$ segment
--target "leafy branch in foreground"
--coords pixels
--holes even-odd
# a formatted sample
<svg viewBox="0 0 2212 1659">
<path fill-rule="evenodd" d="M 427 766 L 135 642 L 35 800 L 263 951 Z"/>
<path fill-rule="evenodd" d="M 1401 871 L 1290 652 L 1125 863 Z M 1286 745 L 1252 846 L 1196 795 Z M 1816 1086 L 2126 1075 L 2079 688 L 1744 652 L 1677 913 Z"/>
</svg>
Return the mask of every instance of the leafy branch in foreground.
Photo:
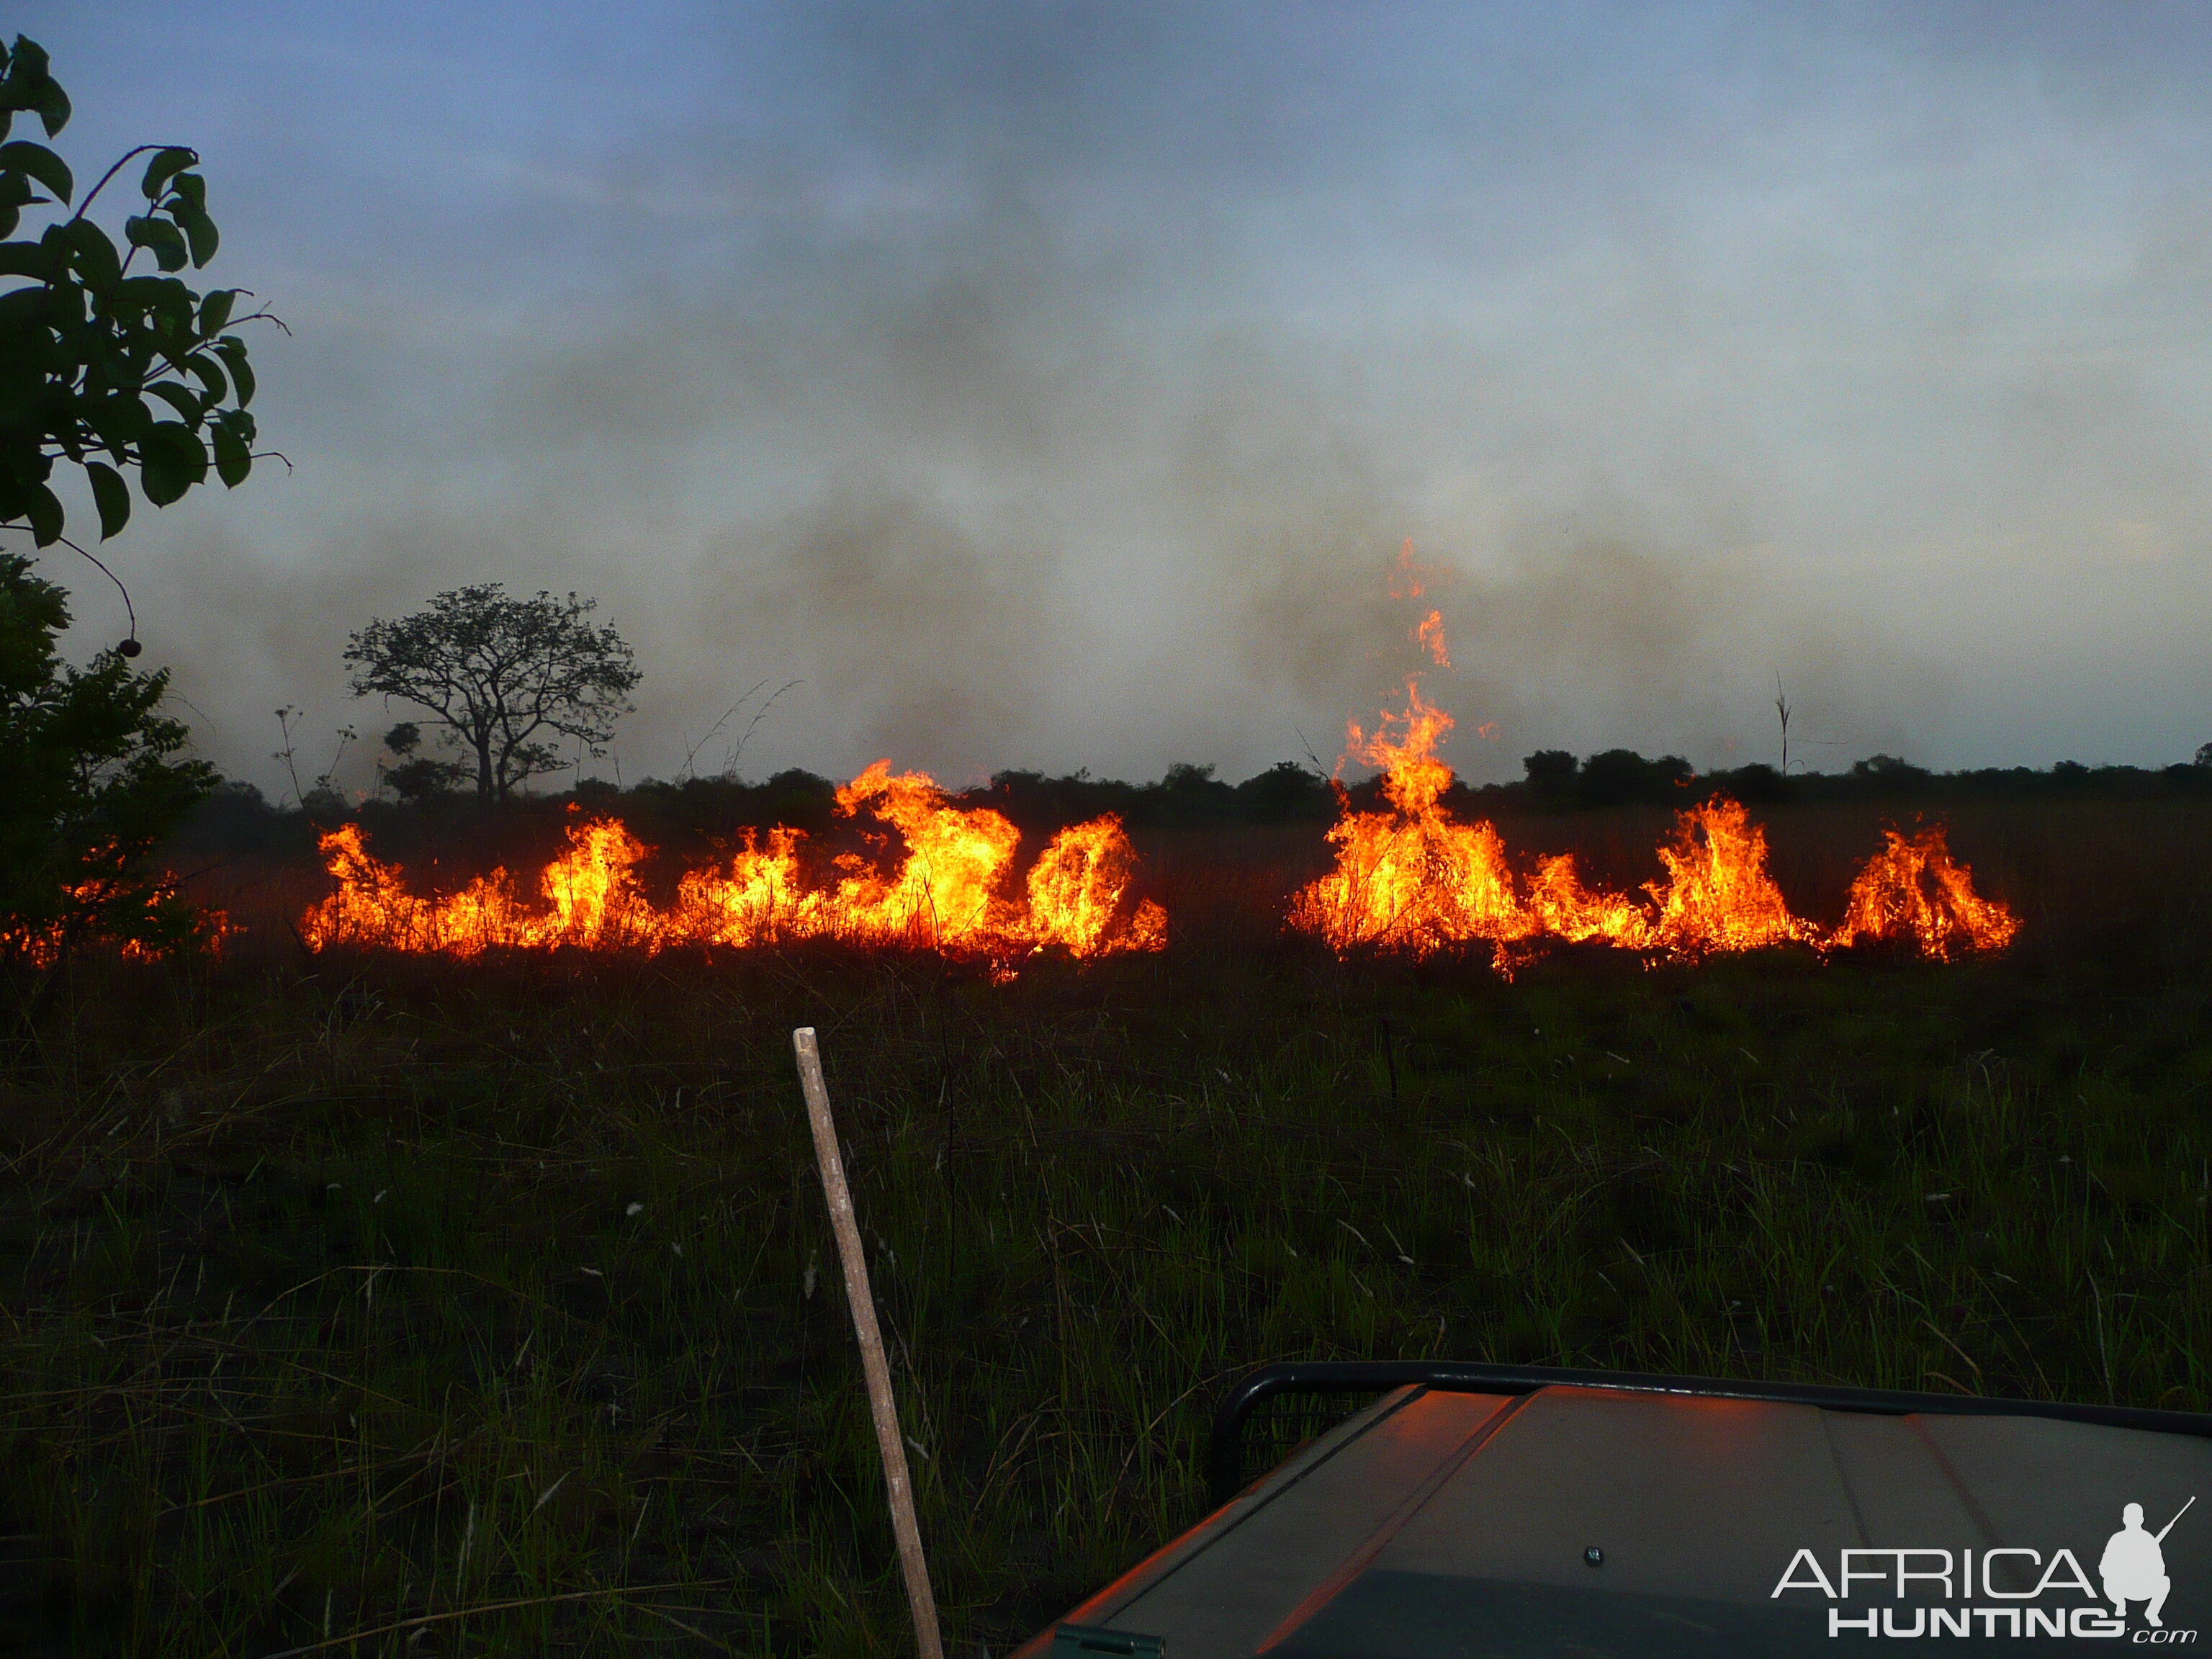
<svg viewBox="0 0 2212 1659">
<path fill-rule="evenodd" d="M 237 314 L 243 289 L 196 291 L 171 272 L 204 267 L 220 244 L 196 150 L 182 145 L 139 145 L 113 164 L 78 202 L 73 171 L 52 149 L 8 136 L 16 114 L 36 115 L 50 139 L 67 124 L 71 108 L 42 48 L 21 36 L 0 52 L 0 236 L 14 236 L 27 207 L 58 210 L 36 238 L 0 241 L 0 277 L 28 280 L 0 294 L 0 524 L 27 523 L 40 547 L 62 538 L 66 512 L 51 484 L 58 461 L 82 469 L 106 539 L 123 529 L 132 507 L 126 474 L 135 469 L 143 496 L 156 507 L 177 501 L 213 471 L 229 487 L 245 480 L 255 458 L 254 374 L 236 324 L 271 319 L 264 310 Z M 124 250 L 87 214 L 105 188 L 139 155 L 149 156 L 138 182 L 146 210 L 124 220 Z M 161 275 L 133 272 L 143 253 Z"/>
<path fill-rule="evenodd" d="M 27 209 L 53 210 L 37 237 L 0 241 L 0 277 L 28 279 L 0 293 L 0 528 L 27 529 L 39 548 L 61 542 L 106 572 L 108 567 L 65 536 L 65 508 L 52 485 L 58 461 L 82 470 L 106 538 L 123 529 L 132 507 L 128 473 L 155 507 L 177 501 L 214 471 L 228 486 L 244 481 L 252 465 L 254 379 L 244 340 L 230 330 L 242 290 L 198 293 L 171 272 L 204 267 L 219 246 L 195 151 L 182 145 L 140 145 L 112 165 L 81 200 L 69 164 L 45 144 L 9 137 L 17 114 L 35 115 L 50 139 L 68 124 L 71 106 L 41 47 L 21 36 L 0 52 L 0 237 L 14 237 Z M 0 553 L 0 989 L 29 1013 L 43 1004 L 75 944 L 92 935 L 142 947 L 182 944 L 199 922 L 154 862 L 156 849 L 216 781 L 211 767 L 176 757 L 188 738 L 183 724 L 161 713 L 168 675 L 135 673 L 136 632 L 82 670 L 62 659 L 58 641 L 69 620 L 65 592 L 18 552 Z M 124 221 L 125 251 L 88 215 L 103 191 L 138 156 L 149 156 L 138 181 L 146 210 Z M 160 274 L 133 270 L 144 254 Z"/>
</svg>

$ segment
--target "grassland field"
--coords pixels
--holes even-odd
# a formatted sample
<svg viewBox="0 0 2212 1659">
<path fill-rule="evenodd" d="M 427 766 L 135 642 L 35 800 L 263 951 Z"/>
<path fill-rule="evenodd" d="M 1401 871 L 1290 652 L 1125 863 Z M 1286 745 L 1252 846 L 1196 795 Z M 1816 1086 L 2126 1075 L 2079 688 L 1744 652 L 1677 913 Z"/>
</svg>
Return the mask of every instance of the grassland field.
<svg viewBox="0 0 2212 1659">
<path fill-rule="evenodd" d="M 1242 1371 L 1279 1358 L 1460 1356 L 2192 1407 L 2212 1407 L 2212 802 L 2039 803 L 1954 811 L 1953 847 L 2027 923 L 2006 957 L 1959 964 L 1781 951 L 1679 968 L 1562 951 L 1504 981 L 1486 957 L 1340 961 L 1275 925 L 1283 896 L 1325 858 L 1318 829 L 1146 835 L 1146 881 L 1173 919 L 1168 951 L 1083 966 L 1040 958 L 1008 985 L 933 957 L 825 949 L 447 962 L 303 951 L 284 915 L 320 890 L 312 864 L 234 865 L 215 896 L 250 927 L 220 959 L 153 965 L 82 957 L 0 1077 L 0 1628 L 26 1653 L 890 1655 L 911 1650 L 856 1359 L 789 1054 L 794 1024 L 820 1029 L 896 1373 L 950 1651 L 1000 1653 L 1201 1515 L 1208 1410 Z M 1870 808 L 1765 811 L 1782 884 L 1802 913 L 1831 918 L 1881 819 Z M 1667 814 L 1620 810 L 1507 827 L 1516 854 L 1573 845 L 1601 879 L 1645 880 Z"/>
</svg>

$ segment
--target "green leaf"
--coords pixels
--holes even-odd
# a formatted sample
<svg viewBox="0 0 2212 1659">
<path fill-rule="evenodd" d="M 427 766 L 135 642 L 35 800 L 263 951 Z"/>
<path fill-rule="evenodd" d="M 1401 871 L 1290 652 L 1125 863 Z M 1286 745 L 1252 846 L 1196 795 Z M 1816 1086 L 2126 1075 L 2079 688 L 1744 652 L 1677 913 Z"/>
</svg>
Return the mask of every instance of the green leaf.
<svg viewBox="0 0 2212 1659">
<path fill-rule="evenodd" d="M 101 525 L 102 540 L 111 538 L 126 525 L 131 513 L 130 492 L 122 477 L 111 466 L 97 461 L 87 461 L 85 467 Z"/>
<path fill-rule="evenodd" d="M 153 252 L 161 270 L 166 272 L 179 270 L 185 264 L 188 255 L 185 240 L 176 225 L 165 219 L 140 215 L 125 220 L 125 240 L 131 246 L 147 248 Z"/>
<path fill-rule="evenodd" d="M 0 241 L 0 275 L 27 276 L 42 282 L 47 279 L 54 268 L 53 252 L 38 241 Z"/>
<path fill-rule="evenodd" d="M 122 279 L 121 259 L 114 245 L 101 228 L 88 219 L 76 219 L 49 228 L 41 238 L 42 242 L 66 249 L 70 263 L 83 276 L 86 285 L 101 295 L 112 291 Z"/>
<path fill-rule="evenodd" d="M 140 459 L 139 481 L 141 488 L 149 502 L 157 507 L 167 505 L 180 498 L 190 487 L 177 468 L 158 456 L 144 455 Z"/>
<path fill-rule="evenodd" d="M 208 354 L 196 353 L 184 359 L 182 368 L 199 380 L 207 390 L 204 404 L 210 408 L 228 395 L 228 384 L 222 368 Z"/>
<path fill-rule="evenodd" d="M 185 425 L 176 422 L 157 421 L 147 429 L 141 441 L 142 451 L 150 455 L 159 453 L 167 461 L 195 472 L 194 483 L 204 474 L 207 461 L 206 449 L 198 434 Z"/>
<path fill-rule="evenodd" d="M 42 547 L 51 544 L 61 536 L 64 523 L 64 511 L 60 502 L 46 483 L 34 483 L 24 489 L 25 515 L 28 519 L 36 544 Z"/>
<path fill-rule="evenodd" d="M 44 48 L 19 33 L 15 41 L 6 79 L 7 90 L 15 91 L 20 87 L 33 92 L 50 76 L 50 58 Z"/>
<path fill-rule="evenodd" d="M 0 108 L 35 111 L 40 114 L 48 137 L 55 136 L 70 116 L 70 103 L 59 85 L 51 78 L 49 58 L 42 47 L 18 34 L 4 81 L 0 81 Z"/>
<path fill-rule="evenodd" d="M 143 398 L 127 392 L 118 392 L 94 400 L 88 400 L 82 414 L 86 424 L 112 448 L 137 441 L 152 423 L 152 416 Z"/>
<path fill-rule="evenodd" d="M 219 244 L 219 234 L 213 220 L 201 207 L 179 207 L 173 210 L 173 216 L 182 227 L 189 242 L 191 261 L 196 269 L 204 267 L 214 256 Z"/>
<path fill-rule="evenodd" d="M 206 405 L 204 400 L 188 386 L 174 381 L 160 381 L 147 386 L 145 391 L 149 395 L 160 398 L 178 411 L 188 426 L 197 427 L 204 414 Z"/>
<path fill-rule="evenodd" d="M 186 173 L 179 175 L 174 179 L 171 187 L 177 195 L 196 210 L 204 212 L 206 188 L 204 177 L 196 173 Z"/>
<path fill-rule="evenodd" d="M 214 343 L 209 349 L 219 356 L 228 368 L 236 390 L 237 402 L 241 408 L 251 403 L 256 386 L 256 380 L 250 365 L 246 343 L 237 336 L 226 336 Z"/>
<path fill-rule="evenodd" d="M 142 466 L 141 483 L 149 501 L 158 507 L 167 505 L 204 480 L 208 468 L 207 451 L 198 434 L 182 424 L 159 421 L 149 428 L 141 441 Z"/>
<path fill-rule="evenodd" d="M 198 331 L 204 337 L 216 336 L 226 326 L 240 292 L 234 289 L 216 289 L 209 292 L 200 302 L 198 321 Z M 0 255 L 4 255 L 5 245 L 0 245 Z"/>
<path fill-rule="evenodd" d="M 172 147 L 159 150 L 149 161 L 142 179 L 142 192 L 149 203 L 158 200 L 170 179 L 178 173 L 197 164 L 199 159 L 196 152 L 187 148 Z"/>
<path fill-rule="evenodd" d="M 227 487 L 234 488 L 247 477 L 252 465 L 252 455 L 247 440 L 228 422 L 218 422 L 214 428 L 213 436 L 216 466 L 218 475 Z"/>
<path fill-rule="evenodd" d="M 33 286 L 11 289 L 0 295 L 0 325 L 15 328 L 43 325 L 46 319 L 46 291 L 43 287 Z"/>
<path fill-rule="evenodd" d="M 116 296 L 153 309 L 190 315 L 193 295 L 180 279 L 171 276 L 146 276 L 125 278 L 115 287 Z"/>
<path fill-rule="evenodd" d="M 0 169 L 17 170 L 39 182 L 64 203 L 71 198 L 74 186 L 71 171 L 61 157 L 42 145 L 23 140 L 0 144 Z"/>
<path fill-rule="evenodd" d="M 58 82 L 48 80 L 35 107 L 41 118 L 46 135 L 50 137 L 56 136 L 68 122 L 72 112 L 70 102 Z"/>
</svg>

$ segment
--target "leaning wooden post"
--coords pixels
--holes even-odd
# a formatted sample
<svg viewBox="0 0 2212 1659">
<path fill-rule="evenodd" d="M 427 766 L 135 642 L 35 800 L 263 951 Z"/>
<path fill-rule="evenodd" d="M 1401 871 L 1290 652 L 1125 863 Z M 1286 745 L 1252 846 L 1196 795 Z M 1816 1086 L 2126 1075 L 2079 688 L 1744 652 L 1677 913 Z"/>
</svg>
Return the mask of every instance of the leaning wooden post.
<svg viewBox="0 0 2212 1659">
<path fill-rule="evenodd" d="M 854 1206 L 843 1168 L 814 1028 L 795 1029 L 793 1039 L 826 1199 L 841 1261 L 848 1297 L 861 1352 L 869 1401 L 886 1476 L 893 1525 L 921 1659 L 943 1659 L 938 1618 L 921 1545 L 902 1437 L 895 1404 L 886 1355 L 877 1318 Z"/>
</svg>

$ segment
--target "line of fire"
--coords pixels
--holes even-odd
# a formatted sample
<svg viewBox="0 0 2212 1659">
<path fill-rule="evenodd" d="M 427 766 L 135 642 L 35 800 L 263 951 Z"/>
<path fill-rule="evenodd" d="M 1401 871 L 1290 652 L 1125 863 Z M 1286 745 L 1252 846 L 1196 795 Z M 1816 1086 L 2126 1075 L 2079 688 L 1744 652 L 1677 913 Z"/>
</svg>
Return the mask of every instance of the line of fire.
<svg viewBox="0 0 2212 1659">
<path fill-rule="evenodd" d="M 821 939 L 867 946 L 923 949 L 994 963 L 1004 975 L 1023 957 L 1054 951 L 1082 959 L 1165 948 L 1170 920 L 1159 901 L 1141 896 L 1139 858 L 1121 821 L 1111 813 L 1060 830 L 1034 860 L 1016 891 L 1020 832 L 998 811 L 956 804 L 927 773 L 896 773 L 884 759 L 837 790 L 836 812 L 866 828 L 880 857 L 844 851 L 811 878 L 805 833 L 785 825 L 753 832 L 727 860 L 682 873 L 672 904 L 655 906 L 637 879 L 647 848 L 617 818 L 595 817 L 569 828 L 568 849 L 538 873 L 534 902 L 503 867 L 443 896 L 414 891 L 403 870 L 374 856 L 352 823 L 324 834 L 319 848 L 336 890 L 301 919 L 300 934 L 313 949 L 346 945 L 469 957 L 495 949 L 661 950 L 678 946 L 750 947 Z M 1333 868 L 1292 895 L 1283 920 L 1339 952 L 1414 955 L 1487 945 L 1504 973 L 1555 945 L 1601 945 L 1680 963 L 1774 946 L 1905 948 L 1941 962 L 2005 949 L 2018 934 L 2020 921 L 2002 901 L 1979 894 L 1939 824 L 1892 830 L 1850 883 L 1841 921 L 1825 928 L 1794 914 L 1769 871 L 1766 835 L 1738 801 L 1718 796 L 1678 813 L 1672 836 L 1656 850 L 1664 877 L 1633 894 L 1591 887 L 1568 852 L 1516 872 L 1494 823 L 1456 819 L 1443 801 L 1455 775 L 1438 753 L 1455 720 L 1424 695 L 1418 673 L 1406 678 L 1404 707 L 1384 714 L 1370 732 L 1352 722 L 1342 762 L 1379 770 L 1382 810 L 1358 811 L 1340 781 Z M 1450 668 L 1442 611 L 1428 608 L 1411 635 L 1436 667 Z M 1407 547 L 1391 578 L 1394 598 L 1419 599 L 1424 592 Z"/>
</svg>

